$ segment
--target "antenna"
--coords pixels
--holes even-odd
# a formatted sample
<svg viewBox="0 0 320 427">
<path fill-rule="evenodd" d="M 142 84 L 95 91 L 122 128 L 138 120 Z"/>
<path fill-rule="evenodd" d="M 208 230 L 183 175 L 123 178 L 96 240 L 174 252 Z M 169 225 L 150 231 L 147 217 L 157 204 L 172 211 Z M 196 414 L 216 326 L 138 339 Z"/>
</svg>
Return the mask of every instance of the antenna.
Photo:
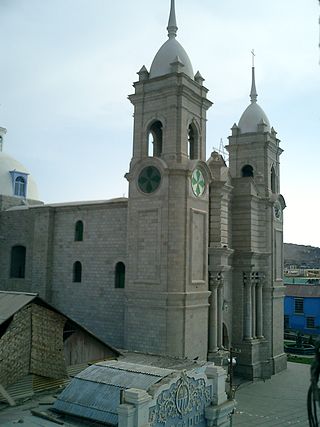
<svg viewBox="0 0 320 427">
<path fill-rule="evenodd" d="M 223 140 L 224 139 L 220 138 L 219 148 L 213 146 L 213 151 L 215 151 L 220 155 L 221 155 L 226 164 L 228 164 L 229 158 L 228 152 L 226 151 Z"/>
</svg>

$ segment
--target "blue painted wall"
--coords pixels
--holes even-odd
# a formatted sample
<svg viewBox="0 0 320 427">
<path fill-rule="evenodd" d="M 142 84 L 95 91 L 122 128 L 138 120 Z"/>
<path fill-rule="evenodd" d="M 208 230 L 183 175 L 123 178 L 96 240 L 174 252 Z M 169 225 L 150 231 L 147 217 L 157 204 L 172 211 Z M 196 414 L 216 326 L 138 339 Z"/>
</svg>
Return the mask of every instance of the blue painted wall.
<svg viewBox="0 0 320 427">
<path fill-rule="evenodd" d="M 284 303 L 284 315 L 289 316 L 289 328 L 292 330 L 300 330 L 303 334 L 315 335 L 320 334 L 320 297 L 303 297 L 304 303 L 304 310 L 303 314 L 295 314 L 295 297 L 291 296 L 285 296 Z M 307 317 L 315 317 L 315 329 L 307 329 Z"/>
</svg>

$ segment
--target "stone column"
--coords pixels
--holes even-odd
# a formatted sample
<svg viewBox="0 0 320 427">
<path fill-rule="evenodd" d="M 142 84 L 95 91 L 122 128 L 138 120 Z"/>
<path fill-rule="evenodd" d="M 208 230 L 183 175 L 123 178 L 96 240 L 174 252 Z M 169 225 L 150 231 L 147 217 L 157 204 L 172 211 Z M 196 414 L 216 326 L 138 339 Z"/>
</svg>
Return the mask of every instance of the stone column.
<svg viewBox="0 0 320 427">
<path fill-rule="evenodd" d="M 263 291 L 262 293 L 263 286 L 261 280 L 259 280 L 257 287 L 257 293 L 256 297 L 257 305 L 257 337 L 259 338 L 263 338 Z"/>
<path fill-rule="evenodd" d="M 251 288 L 251 294 L 252 312 L 252 337 L 255 338 L 256 338 L 257 334 L 256 333 L 256 282 L 254 277 L 254 273 L 252 273 Z"/>
<path fill-rule="evenodd" d="M 244 302 L 243 300 L 244 306 L 244 339 L 247 340 L 251 340 L 252 338 L 252 303 L 251 284 L 250 275 L 245 273 L 243 273 L 244 295 Z"/>
<path fill-rule="evenodd" d="M 211 294 L 210 298 L 209 315 L 209 353 L 217 352 L 218 348 L 217 341 L 217 336 L 218 314 L 218 298 L 217 293 L 218 283 L 213 274 L 210 271 L 209 276 L 209 283 Z"/>
<path fill-rule="evenodd" d="M 219 282 L 217 295 L 218 297 L 218 322 L 217 326 L 218 332 L 218 348 L 223 348 L 223 283 L 221 279 Z"/>
</svg>

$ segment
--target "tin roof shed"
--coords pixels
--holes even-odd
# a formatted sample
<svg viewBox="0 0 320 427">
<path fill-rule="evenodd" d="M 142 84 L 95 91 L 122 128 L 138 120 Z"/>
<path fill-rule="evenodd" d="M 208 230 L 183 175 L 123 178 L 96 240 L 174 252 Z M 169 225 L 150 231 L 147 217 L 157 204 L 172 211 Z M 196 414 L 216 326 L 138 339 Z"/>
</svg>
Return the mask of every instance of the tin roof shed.
<svg viewBox="0 0 320 427">
<path fill-rule="evenodd" d="M 55 402 L 53 409 L 66 414 L 81 417 L 97 422 L 113 425 L 118 425 L 118 418 L 117 409 L 121 401 L 122 391 L 131 388 L 136 388 L 147 391 L 153 385 L 175 372 L 174 370 L 119 361 L 107 361 L 98 363 L 89 367 L 76 376 L 73 380 L 61 394 Z"/>
</svg>

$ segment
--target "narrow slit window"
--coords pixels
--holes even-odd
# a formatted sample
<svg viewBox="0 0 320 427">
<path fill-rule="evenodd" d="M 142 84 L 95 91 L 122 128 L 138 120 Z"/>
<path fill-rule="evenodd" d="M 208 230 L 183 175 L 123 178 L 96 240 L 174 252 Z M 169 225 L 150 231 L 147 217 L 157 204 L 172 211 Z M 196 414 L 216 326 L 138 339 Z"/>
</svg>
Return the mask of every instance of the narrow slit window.
<svg viewBox="0 0 320 427">
<path fill-rule="evenodd" d="M 272 165 L 271 172 L 271 189 L 272 193 L 276 193 L 276 176 L 274 167 Z"/>
<path fill-rule="evenodd" d="M 125 286 L 125 265 L 123 262 L 119 262 L 116 264 L 115 271 L 115 288 L 124 288 Z"/>
<path fill-rule="evenodd" d="M 12 278 L 24 278 L 25 276 L 25 271 L 26 253 L 26 249 L 24 246 L 16 245 L 18 246 L 13 246 L 11 250 L 11 256 L 10 277 Z"/>
<path fill-rule="evenodd" d="M 78 283 L 82 281 L 82 266 L 81 262 L 77 261 L 73 264 L 73 282 L 78 282 Z"/>
<path fill-rule="evenodd" d="M 83 234 L 84 226 L 82 221 L 80 220 L 76 222 L 75 227 L 75 241 L 83 241 Z"/>
</svg>

